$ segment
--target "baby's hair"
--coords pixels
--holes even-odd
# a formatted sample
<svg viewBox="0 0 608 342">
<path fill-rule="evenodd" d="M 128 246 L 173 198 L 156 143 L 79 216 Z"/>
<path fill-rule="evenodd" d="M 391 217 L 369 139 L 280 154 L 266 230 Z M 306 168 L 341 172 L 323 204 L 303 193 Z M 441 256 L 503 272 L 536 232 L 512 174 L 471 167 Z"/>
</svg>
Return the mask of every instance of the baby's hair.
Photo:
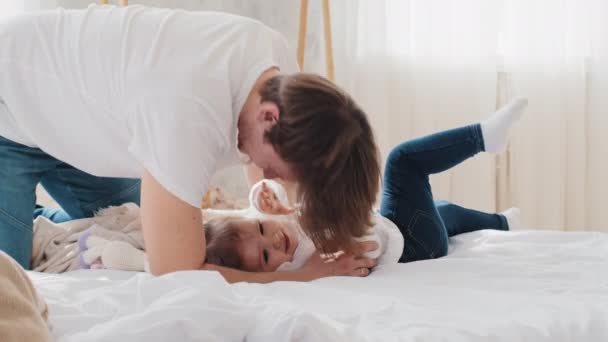
<svg viewBox="0 0 608 342">
<path fill-rule="evenodd" d="M 242 260 L 238 251 L 237 246 L 242 239 L 240 231 L 235 223 L 243 218 L 238 217 L 226 216 L 228 217 L 215 218 L 208 221 L 204 225 L 206 244 L 206 262 L 208 263 L 240 270 L 243 268 Z"/>
</svg>

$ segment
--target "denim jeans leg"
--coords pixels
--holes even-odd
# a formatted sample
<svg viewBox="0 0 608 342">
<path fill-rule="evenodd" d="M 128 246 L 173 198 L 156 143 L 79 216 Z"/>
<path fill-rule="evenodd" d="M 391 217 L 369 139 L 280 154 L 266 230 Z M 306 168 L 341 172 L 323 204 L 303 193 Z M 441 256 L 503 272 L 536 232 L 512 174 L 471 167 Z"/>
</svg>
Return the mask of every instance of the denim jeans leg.
<svg viewBox="0 0 608 342">
<path fill-rule="evenodd" d="M 441 200 L 435 201 L 435 205 L 446 227 L 448 236 L 452 236 L 464 233 L 485 229 L 503 230 L 504 231 L 509 230 L 508 224 L 505 217 L 503 215 L 494 213 L 487 213 L 459 206 L 450 202 Z"/>
<path fill-rule="evenodd" d="M 30 268 L 33 235 L 32 228 L 32 213 L 36 200 L 35 189 L 44 171 L 55 166 L 57 161 L 39 149 L 19 144 L 4 138 L 0 136 L 0 249 L 16 260 L 25 270 Z"/>
<path fill-rule="evenodd" d="M 38 208 L 36 213 L 44 216 L 57 223 L 73 219 L 91 217 L 99 210 L 109 206 L 115 206 L 130 202 L 140 205 L 140 179 L 102 177 L 94 176 L 71 166 L 61 161 L 58 166 L 42 175 L 41 183 L 45 189 L 61 207 L 61 209 Z"/>
<path fill-rule="evenodd" d="M 445 224 L 435 205 L 428 175 L 444 171 L 456 165 L 484 150 L 484 145 L 480 127 L 478 124 L 437 133 L 400 144 L 390 154 L 385 165 L 384 186 L 380 213 L 394 222 L 403 234 L 405 240 L 404 249 L 400 262 L 406 262 L 440 257 L 447 254 L 448 234 Z"/>
<path fill-rule="evenodd" d="M 404 249 L 399 262 L 409 262 L 440 257 L 447 254 L 448 238 L 445 226 L 434 204 L 430 183 L 427 175 L 423 173 L 411 162 L 400 160 L 398 154 L 390 153 L 385 170 L 384 186 L 380 214 L 394 222 L 401 232 L 404 238 Z"/>
</svg>

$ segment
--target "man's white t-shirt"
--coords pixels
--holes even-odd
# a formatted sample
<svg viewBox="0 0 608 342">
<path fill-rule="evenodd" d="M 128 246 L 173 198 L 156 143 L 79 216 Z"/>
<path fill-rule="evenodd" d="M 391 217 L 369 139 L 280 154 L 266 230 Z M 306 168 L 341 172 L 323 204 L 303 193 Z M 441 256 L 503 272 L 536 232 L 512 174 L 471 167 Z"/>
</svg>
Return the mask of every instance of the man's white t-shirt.
<svg viewBox="0 0 608 342">
<path fill-rule="evenodd" d="M 238 162 L 237 135 L 238 116 L 257 78 L 266 70 L 276 66 L 284 73 L 297 72 L 297 66 L 284 38 L 275 31 L 252 19 L 221 13 L 149 8 L 141 6 L 118 7 L 94 5 L 85 10 L 59 10 L 29 14 L 0 23 L 0 136 L 24 145 L 40 148 L 50 155 L 90 174 L 107 177 L 140 178 L 144 167 L 170 192 L 190 204 L 198 207 L 214 171 Z"/>
</svg>

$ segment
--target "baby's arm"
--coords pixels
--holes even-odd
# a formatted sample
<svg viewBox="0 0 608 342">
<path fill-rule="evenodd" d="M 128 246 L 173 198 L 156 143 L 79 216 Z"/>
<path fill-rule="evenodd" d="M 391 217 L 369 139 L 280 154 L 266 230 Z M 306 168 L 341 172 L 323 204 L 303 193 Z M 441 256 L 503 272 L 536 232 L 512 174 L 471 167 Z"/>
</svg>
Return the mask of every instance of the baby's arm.
<svg viewBox="0 0 608 342">
<path fill-rule="evenodd" d="M 245 166 L 245 173 L 248 184 L 250 188 L 260 181 L 265 180 L 262 169 L 258 168 L 255 164 L 251 163 Z M 273 181 L 280 183 L 286 191 L 288 199 L 288 203 L 292 203 L 292 204 L 297 202 L 297 190 L 298 186 L 297 183 L 283 180 L 279 178 L 280 179 L 274 179 Z"/>
<path fill-rule="evenodd" d="M 280 214 L 285 215 L 294 211 L 290 209 L 285 190 L 281 184 L 275 181 L 264 179 L 253 185 L 249 194 L 249 208 L 241 209 L 203 209 L 203 216 L 206 222 L 215 218 L 230 217 L 243 217 L 247 216 L 255 211 L 268 214 Z"/>
<path fill-rule="evenodd" d="M 286 189 L 279 183 L 272 180 L 264 179 L 253 185 L 249 195 L 250 205 L 261 213 L 279 215 L 287 215 L 293 213 L 294 209 L 290 207 Z"/>
</svg>

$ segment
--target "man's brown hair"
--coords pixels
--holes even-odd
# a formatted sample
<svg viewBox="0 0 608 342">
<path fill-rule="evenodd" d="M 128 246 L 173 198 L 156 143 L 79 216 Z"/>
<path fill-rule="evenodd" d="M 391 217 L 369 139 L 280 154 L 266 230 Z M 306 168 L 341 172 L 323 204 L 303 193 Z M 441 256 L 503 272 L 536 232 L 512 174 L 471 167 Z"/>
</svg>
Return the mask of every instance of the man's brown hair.
<svg viewBox="0 0 608 342">
<path fill-rule="evenodd" d="M 298 194 L 300 205 L 300 224 L 318 248 L 326 252 L 334 252 L 340 250 L 355 252 L 352 238 L 362 236 L 371 225 L 372 210 L 380 184 L 380 169 L 377 149 L 371 127 L 365 114 L 349 95 L 327 79 L 315 74 L 297 73 L 290 75 L 280 75 L 267 80 L 260 90 L 261 102 L 270 101 L 277 104 L 280 114 L 276 125 L 266 132 L 266 138 L 274 146 L 281 158 L 292 165 L 299 183 Z"/>
</svg>

